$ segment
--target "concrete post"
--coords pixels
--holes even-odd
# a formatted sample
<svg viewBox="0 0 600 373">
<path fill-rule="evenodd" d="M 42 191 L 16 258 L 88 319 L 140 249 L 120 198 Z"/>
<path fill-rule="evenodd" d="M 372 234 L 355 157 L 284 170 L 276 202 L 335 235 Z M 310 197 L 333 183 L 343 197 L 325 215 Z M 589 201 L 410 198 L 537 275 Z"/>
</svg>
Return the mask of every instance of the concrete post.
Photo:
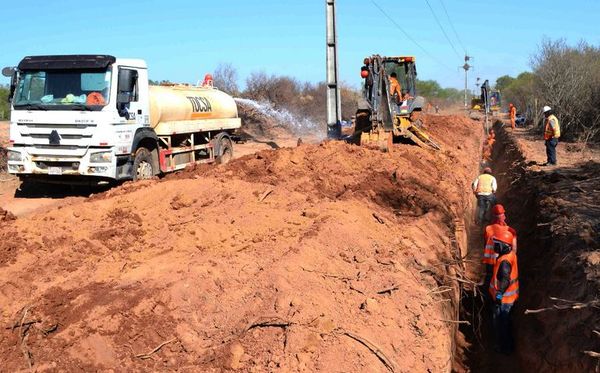
<svg viewBox="0 0 600 373">
<path fill-rule="evenodd" d="M 326 0 L 326 55 L 326 69 L 327 75 L 326 79 L 327 87 L 327 136 L 331 139 L 337 139 L 341 137 L 341 102 L 340 91 L 338 81 L 337 38 L 335 12 L 335 0 Z"/>
</svg>

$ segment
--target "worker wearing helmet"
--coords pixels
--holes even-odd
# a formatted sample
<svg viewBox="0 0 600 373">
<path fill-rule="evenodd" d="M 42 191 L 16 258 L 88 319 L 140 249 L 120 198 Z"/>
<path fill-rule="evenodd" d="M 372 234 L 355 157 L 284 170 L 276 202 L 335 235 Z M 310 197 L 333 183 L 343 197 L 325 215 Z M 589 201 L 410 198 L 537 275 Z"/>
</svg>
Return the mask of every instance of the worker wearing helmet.
<svg viewBox="0 0 600 373">
<path fill-rule="evenodd" d="M 547 158 L 547 162 L 543 165 L 557 165 L 556 148 L 561 134 L 559 122 L 557 118 L 554 114 L 552 109 L 548 106 L 544 106 L 543 110 L 545 118 L 545 125 L 544 136 Z"/>
<path fill-rule="evenodd" d="M 516 107 L 511 103 L 509 103 L 509 114 L 511 126 L 512 129 L 515 129 L 516 123 Z"/>
<path fill-rule="evenodd" d="M 390 91 L 389 93 L 392 98 L 396 95 L 396 100 L 398 104 L 402 101 L 403 97 L 401 86 L 397 78 L 397 74 L 393 71 L 390 75 L 389 80 L 390 85 L 389 89 Z"/>
<path fill-rule="evenodd" d="M 476 218 L 477 224 L 482 224 L 491 206 L 495 204 L 495 194 L 497 190 L 497 183 L 496 178 L 492 175 L 492 171 L 489 167 L 485 167 L 481 175 L 480 175 L 472 182 L 472 189 L 477 198 L 477 207 L 478 209 Z"/>
<path fill-rule="evenodd" d="M 513 236 L 510 232 L 506 231 L 497 235 L 493 238 L 494 251 L 498 256 L 494 265 L 492 276 L 488 289 L 490 297 L 494 303 L 493 312 L 493 323 L 497 345 L 499 352 L 510 354 L 513 349 L 513 342 L 511 330 L 511 323 L 510 316 L 512 308 L 519 296 L 519 286 L 517 256 L 512 244 Z"/>
<path fill-rule="evenodd" d="M 202 85 L 204 87 L 213 87 L 213 78 L 212 74 L 210 74 L 206 73 Z"/>
<path fill-rule="evenodd" d="M 517 251 L 517 237 L 516 230 L 506 224 L 506 218 L 504 206 L 500 204 L 496 204 L 492 209 L 493 220 L 491 225 L 486 226 L 484 233 L 484 248 L 482 261 L 486 268 L 484 287 L 488 287 L 492 276 L 493 267 L 497 259 L 497 255 L 494 250 L 493 241 L 494 237 L 502 235 L 506 232 L 509 232 L 512 236 L 512 247 L 516 254 Z"/>
</svg>

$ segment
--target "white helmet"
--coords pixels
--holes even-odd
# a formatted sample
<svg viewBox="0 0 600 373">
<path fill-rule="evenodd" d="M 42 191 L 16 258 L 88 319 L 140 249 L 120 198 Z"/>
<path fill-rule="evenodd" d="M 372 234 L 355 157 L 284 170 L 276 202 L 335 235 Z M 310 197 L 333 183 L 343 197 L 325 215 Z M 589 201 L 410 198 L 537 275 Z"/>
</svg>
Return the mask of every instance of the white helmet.
<svg viewBox="0 0 600 373">
<path fill-rule="evenodd" d="M 550 106 L 544 106 L 543 108 L 543 112 L 545 113 L 550 111 L 552 110 Z"/>
</svg>

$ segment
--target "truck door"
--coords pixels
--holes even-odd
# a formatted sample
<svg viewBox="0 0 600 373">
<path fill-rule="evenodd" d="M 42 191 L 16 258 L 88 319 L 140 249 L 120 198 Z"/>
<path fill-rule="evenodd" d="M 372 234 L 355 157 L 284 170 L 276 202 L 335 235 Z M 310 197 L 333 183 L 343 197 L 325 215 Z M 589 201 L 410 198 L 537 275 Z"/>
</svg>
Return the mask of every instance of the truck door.
<svg viewBox="0 0 600 373">
<path fill-rule="evenodd" d="M 144 112 L 143 108 L 140 102 L 140 93 L 139 74 L 137 69 L 125 67 L 119 67 L 117 97 L 117 108 L 119 115 L 131 123 L 139 123 L 142 119 L 144 114 L 149 114 Z"/>
</svg>

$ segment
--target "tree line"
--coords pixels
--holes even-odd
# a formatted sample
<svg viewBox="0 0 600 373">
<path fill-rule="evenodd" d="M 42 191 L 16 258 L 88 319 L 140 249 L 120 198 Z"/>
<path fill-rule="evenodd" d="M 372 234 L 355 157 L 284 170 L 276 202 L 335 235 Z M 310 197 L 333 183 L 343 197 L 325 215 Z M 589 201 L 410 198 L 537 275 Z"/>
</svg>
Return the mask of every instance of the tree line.
<svg viewBox="0 0 600 373">
<path fill-rule="evenodd" d="M 531 57 L 531 65 L 532 71 L 522 73 L 515 77 L 506 75 L 497 79 L 496 86 L 502 93 L 505 103 L 512 102 L 517 107 L 518 111 L 524 113 L 531 124 L 541 130 L 543 126 L 542 107 L 548 105 L 553 109 L 561 122 L 561 136 L 566 139 L 585 142 L 594 141 L 600 141 L 600 48 L 589 44 L 583 41 L 575 45 L 569 45 L 564 39 L 554 40 L 547 39 L 542 41 L 537 52 Z"/>
</svg>

